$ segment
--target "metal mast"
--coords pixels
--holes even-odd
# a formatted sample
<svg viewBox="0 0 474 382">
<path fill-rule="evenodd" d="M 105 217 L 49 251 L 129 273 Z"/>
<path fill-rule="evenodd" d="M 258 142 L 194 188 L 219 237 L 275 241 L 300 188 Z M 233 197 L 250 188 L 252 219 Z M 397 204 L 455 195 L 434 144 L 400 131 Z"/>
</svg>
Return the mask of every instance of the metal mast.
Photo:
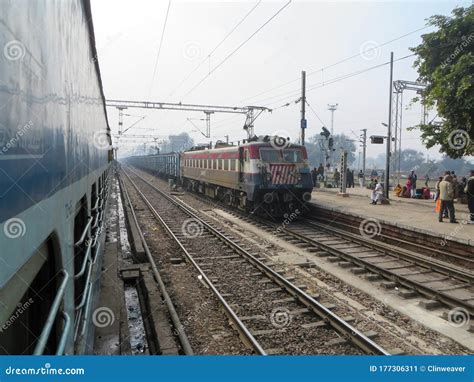
<svg viewBox="0 0 474 382">
<path fill-rule="evenodd" d="M 334 119 L 334 113 L 337 109 L 338 108 L 338 104 L 337 103 L 335 104 L 328 104 L 328 110 L 332 111 L 331 112 L 331 135 L 333 135 Z"/>
</svg>

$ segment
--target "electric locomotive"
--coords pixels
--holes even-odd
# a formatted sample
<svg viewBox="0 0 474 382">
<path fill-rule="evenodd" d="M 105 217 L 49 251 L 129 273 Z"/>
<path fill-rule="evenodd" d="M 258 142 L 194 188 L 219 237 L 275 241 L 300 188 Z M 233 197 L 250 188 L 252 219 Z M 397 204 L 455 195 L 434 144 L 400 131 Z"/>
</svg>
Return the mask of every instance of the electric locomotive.
<svg viewBox="0 0 474 382">
<path fill-rule="evenodd" d="M 273 216 L 280 216 L 294 211 L 310 200 L 313 186 L 305 146 L 291 144 L 282 137 L 275 137 L 265 136 L 252 139 L 239 146 L 224 145 L 209 149 L 182 152 L 181 165 L 182 182 L 185 187 L 244 210 L 254 213 L 264 212 Z"/>
<path fill-rule="evenodd" d="M 251 139 L 240 145 L 217 143 L 214 148 L 202 147 L 191 149 L 180 154 L 172 153 L 131 157 L 126 159 L 127 163 L 165 178 L 171 178 L 190 191 L 197 192 L 235 207 L 254 213 L 264 213 L 273 216 L 280 216 L 294 211 L 310 200 L 313 186 L 305 147 L 301 145 L 291 144 L 285 138 L 264 136 Z"/>
</svg>

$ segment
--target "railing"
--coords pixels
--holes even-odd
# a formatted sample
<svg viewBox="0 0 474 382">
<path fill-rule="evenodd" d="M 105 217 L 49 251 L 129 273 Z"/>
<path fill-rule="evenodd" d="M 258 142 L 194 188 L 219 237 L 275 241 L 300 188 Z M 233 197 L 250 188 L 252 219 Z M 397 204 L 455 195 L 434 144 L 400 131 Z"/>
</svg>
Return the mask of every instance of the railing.
<svg viewBox="0 0 474 382">
<path fill-rule="evenodd" d="M 104 219 L 108 196 L 109 186 L 109 170 L 107 170 L 107 174 L 103 187 L 98 196 L 97 200 L 91 210 L 92 217 L 90 215 L 79 240 L 74 243 L 75 247 L 80 247 L 86 241 L 87 247 L 83 262 L 78 273 L 74 275 L 74 281 L 80 278 L 87 272 L 85 286 L 80 303 L 76 307 L 74 340 L 76 340 L 79 324 L 85 307 L 83 326 L 81 333 L 84 334 L 89 315 L 91 295 L 92 295 L 92 284 L 91 277 L 94 266 L 100 253 L 101 247 L 100 238 L 104 230 Z M 63 277 L 51 307 L 44 325 L 33 352 L 34 355 L 42 355 L 45 350 L 60 309 L 70 277 L 67 271 L 63 269 L 60 273 Z M 72 321 L 68 313 L 62 310 L 63 325 L 61 334 L 56 351 L 56 355 L 64 354 Z M 94 247 L 94 256 L 90 255 Z"/>
<path fill-rule="evenodd" d="M 69 278 L 69 274 L 64 270 L 62 270 L 63 279 L 57 293 L 55 297 L 47 318 L 46 322 L 43 328 L 34 350 L 34 355 L 42 355 L 46 346 L 48 340 L 54 323 L 64 296 L 65 291 L 67 283 Z M 67 323 L 65 323 L 57 351 L 57 354 L 61 354 L 64 349 L 65 344 L 66 340 L 69 330 L 69 316 L 63 314 Z"/>
<path fill-rule="evenodd" d="M 88 225 L 85 229 L 86 236 L 90 227 L 90 234 L 85 255 L 79 272 L 73 278 L 77 280 L 86 275 L 83 292 L 80 300 L 75 308 L 74 333 L 74 341 L 76 341 L 79 334 L 83 335 L 87 327 L 90 317 L 90 309 L 94 280 L 92 280 L 93 271 L 101 250 L 101 236 L 104 231 L 105 219 L 105 214 L 107 203 L 109 188 L 109 173 L 107 170 L 107 175 L 102 188 L 98 194 L 94 207 L 91 208 L 91 215 Z M 85 241 L 83 240 L 75 244 L 80 245 Z"/>
</svg>

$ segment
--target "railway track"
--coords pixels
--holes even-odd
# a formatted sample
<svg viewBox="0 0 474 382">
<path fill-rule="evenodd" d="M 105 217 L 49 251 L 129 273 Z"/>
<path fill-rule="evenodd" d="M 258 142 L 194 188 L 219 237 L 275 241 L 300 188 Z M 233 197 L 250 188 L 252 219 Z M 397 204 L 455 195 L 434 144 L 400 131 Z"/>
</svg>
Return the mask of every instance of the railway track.
<svg viewBox="0 0 474 382">
<path fill-rule="evenodd" d="M 430 258 L 439 260 L 468 269 L 474 269 L 474 248 L 464 248 L 460 247 L 452 248 L 453 244 L 451 243 L 447 246 L 442 244 L 448 243 L 436 238 L 436 242 L 420 242 L 419 237 L 405 236 L 399 233 L 399 228 L 379 225 L 377 235 L 372 239 L 400 248 L 404 248 L 410 251 L 425 255 Z M 332 215 L 332 211 L 328 212 L 319 209 L 314 212 L 324 214 L 331 214 L 328 216 L 312 216 L 310 220 L 332 227 L 341 229 L 347 232 L 358 233 L 365 219 L 357 217 L 349 216 L 339 213 Z"/>
<path fill-rule="evenodd" d="M 157 284 L 172 325 L 176 329 L 182 328 L 182 324 L 172 301 L 148 246 L 144 235 L 140 228 L 137 217 L 127 190 L 120 178 L 118 178 L 121 191 L 123 193 L 125 202 L 130 206 L 130 211 L 139 235 L 150 266 L 153 279 Z M 186 335 L 183 331 L 176 330 L 177 334 L 175 341 L 176 347 L 167 342 L 168 348 L 166 354 L 178 354 L 179 349 L 184 355 L 194 355 L 193 350 Z M 156 333 L 152 328 L 155 326 L 153 321 L 155 312 L 147 312 L 143 317 L 144 326 L 148 328 L 148 332 L 153 334 L 147 340 L 152 354 L 160 354 L 160 342 L 163 338 L 158 339 Z M 141 283 L 141 289 L 146 289 L 145 283 Z M 143 294 L 148 295 L 148 292 L 142 293 L 142 299 L 146 299 Z M 149 308 L 148 304 L 143 304 L 142 307 Z M 161 334 L 165 333 L 166 329 L 161 329 Z M 165 309 L 159 309 L 160 314 Z M 140 288 L 136 289 L 137 294 Z M 159 317 L 161 320 L 165 317 Z"/>
<path fill-rule="evenodd" d="M 338 228 L 309 219 L 298 217 L 286 225 L 280 224 L 233 209 L 224 204 L 196 195 L 202 201 L 216 205 L 230 213 L 275 235 L 318 256 L 327 257 L 330 262 L 338 263 L 341 267 L 350 269 L 353 273 L 363 276 L 370 281 L 381 281 L 383 286 L 387 288 L 399 288 L 399 295 L 404 298 L 412 298 L 420 295 L 430 300 L 422 301 L 421 305 L 428 309 L 434 309 L 444 305 L 457 311 L 466 316 L 474 316 L 474 273 L 470 270 L 401 248 Z M 368 236 L 373 235 L 373 226 L 369 231 Z"/>
<path fill-rule="evenodd" d="M 180 247 L 183 257 L 174 261 L 189 261 L 199 273 L 199 279 L 212 290 L 243 340 L 258 354 L 377 354 L 388 355 L 389 353 L 370 338 L 355 328 L 292 282 L 291 278 L 286 277 L 270 267 L 263 258 L 252 254 L 236 239 L 223 233 L 208 221 L 202 218 L 191 208 L 184 203 L 157 188 L 131 169 L 123 170 L 127 180 L 144 202 L 154 217 L 158 220 Z"/>
</svg>

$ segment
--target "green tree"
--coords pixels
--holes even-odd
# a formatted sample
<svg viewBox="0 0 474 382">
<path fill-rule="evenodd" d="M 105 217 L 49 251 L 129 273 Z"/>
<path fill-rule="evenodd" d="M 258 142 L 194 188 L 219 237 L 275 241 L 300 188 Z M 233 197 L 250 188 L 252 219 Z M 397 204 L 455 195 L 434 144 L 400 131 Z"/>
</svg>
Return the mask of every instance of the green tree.
<svg viewBox="0 0 474 382">
<path fill-rule="evenodd" d="M 412 128 L 419 128 L 421 132 L 421 137 L 427 149 L 437 144 L 441 146 L 440 151 L 445 153 L 454 158 L 474 154 L 474 129 L 473 125 L 474 113 L 474 5 L 467 8 L 457 8 L 453 10 L 452 17 L 436 15 L 428 19 L 428 24 L 434 26 L 438 30 L 421 36 L 423 41 L 419 46 L 410 49 L 418 56 L 414 65 L 417 69 L 419 76 L 418 80 L 428 85 L 424 92 L 422 102 L 428 107 L 437 107 L 438 116 L 442 119 L 442 123 L 433 123 L 421 124 Z"/>
</svg>

